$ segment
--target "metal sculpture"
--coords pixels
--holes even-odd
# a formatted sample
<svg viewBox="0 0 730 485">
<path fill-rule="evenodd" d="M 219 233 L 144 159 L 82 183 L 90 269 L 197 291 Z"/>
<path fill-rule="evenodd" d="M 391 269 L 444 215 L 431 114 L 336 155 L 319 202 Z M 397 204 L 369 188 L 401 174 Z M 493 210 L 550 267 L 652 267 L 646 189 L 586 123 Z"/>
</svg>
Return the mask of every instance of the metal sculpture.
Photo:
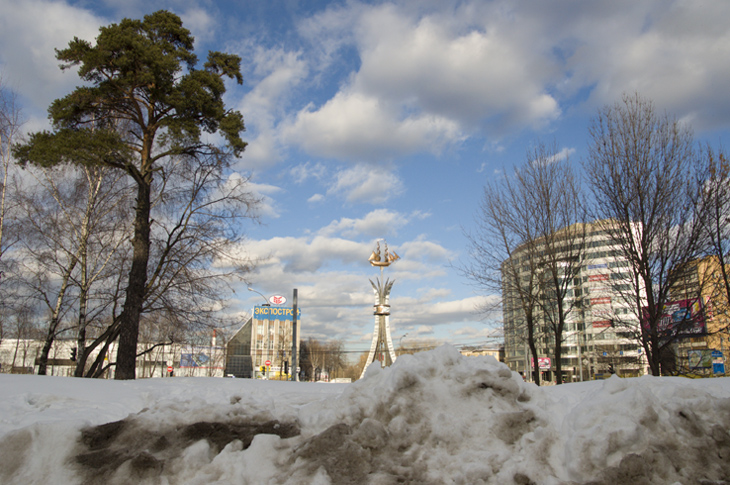
<svg viewBox="0 0 730 485">
<path fill-rule="evenodd" d="M 376 250 L 371 255 L 369 259 L 371 265 L 380 268 L 381 277 L 374 282 L 370 279 L 375 295 L 375 324 L 370 351 L 361 375 L 363 377 L 368 366 L 375 361 L 380 361 L 381 366 L 390 366 L 396 359 L 394 349 L 390 333 L 389 320 L 390 313 L 389 296 L 395 280 L 383 279 L 383 270 L 391 264 L 401 258 L 394 252 L 390 253 L 386 243 L 384 253 L 381 253 L 380 243 L 378 241 Z"/>
</svg>

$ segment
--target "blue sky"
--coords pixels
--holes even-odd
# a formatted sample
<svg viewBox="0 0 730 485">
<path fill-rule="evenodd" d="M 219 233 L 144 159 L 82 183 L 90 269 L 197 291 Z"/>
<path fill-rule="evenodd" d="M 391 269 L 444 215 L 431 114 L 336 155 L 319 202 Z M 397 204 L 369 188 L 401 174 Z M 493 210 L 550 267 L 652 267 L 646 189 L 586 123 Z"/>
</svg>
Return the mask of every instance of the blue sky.
<svg viewBox="0 0 730 485">
<path fill-rule="evenodd" d="M 0 72 L 4 83 L 18 92 L 30 130 L 47 128 L 46 108 L 52 100 L 70 92 L 79 81 L 73 72 L 61 72 L 53 54 L 75 36 L 93 41 L 100 26 L 164 9 L 177 13 L 194 36 L 200 59 L 213 49 L 241 55 L 244 86 L 230 85 L 226 102 L 245 116 L 249 146 L 234 168 L 252 179 L 252 189 L 266 199 L 260 210 L 261 224 L 248 227 L 244 254 L 265 259 L 249 278 L 257 292 L 289 296 L 298 287 L 304 337 L 343 339 L 351 350 L 368 349 L 373 328 L 371 279 L 379 275 L 366 261 L 380 237 L 403 258 L 386 271 L 395 281 L 391 298 L 394 341 L 435 340 L 480 345 L 493 339 L 495 320 L 485 320 L 474 311 L 483 298 L 451 266 L 467 255 L 464 233 L 472 226 L 484 183 L 525 160 L 526 150 L 539 141 L 554 143 L 578 164 L 586 151 L 588 126 L 598 107 L 618 101 L 623 93 L 638 91 L 662 109 L 693 125 L 697 140 L 727 147 L 730 117 L 730 1 L 568 1 L 534 2 L 422 0 L 377 2 L 329 1 L 82 0 L 78 1 L 0 0 Z M 231 310 L 243 313 L 264 300 L 241 285 L 234 297 Z"/>
</svg>

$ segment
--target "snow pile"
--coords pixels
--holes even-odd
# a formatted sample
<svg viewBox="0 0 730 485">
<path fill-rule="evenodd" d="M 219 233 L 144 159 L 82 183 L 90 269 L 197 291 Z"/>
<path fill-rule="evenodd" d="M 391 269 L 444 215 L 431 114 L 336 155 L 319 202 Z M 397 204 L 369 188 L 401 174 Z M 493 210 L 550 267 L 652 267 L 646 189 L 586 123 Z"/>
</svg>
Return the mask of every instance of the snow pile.
<svg viewBox="0 0 730 485">
<path fill-rule="evenodd" d="M 139 483 L 159 484 L 379 484 L 412 483 L 434 484 L 683 483 L 723 483 L 730 473 L 730 379 L 689 380 L 677 378 L 618 379 L 545 388 L 527 384 L 491 357 L 462 357 L 455 348 L 445 346 L 433 351 L 402 357 L 388 370 L 372 366 L 363 379 L 350 385 L 197 378 L 182 378 L 121 382 L 0 375 L 0 483 L 106 484 Z"/>
</svg>

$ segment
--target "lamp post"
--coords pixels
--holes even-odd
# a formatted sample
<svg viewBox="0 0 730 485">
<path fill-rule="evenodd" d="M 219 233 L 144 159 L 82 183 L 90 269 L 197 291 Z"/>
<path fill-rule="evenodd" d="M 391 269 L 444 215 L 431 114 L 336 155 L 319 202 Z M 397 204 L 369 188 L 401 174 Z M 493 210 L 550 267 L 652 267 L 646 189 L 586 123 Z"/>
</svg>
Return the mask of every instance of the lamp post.
<svg viewBox="0 0 730 485">
<path fill-rule="evenodd" d="M 261 293 L 250 287 L 248 287 L 248 291 L 250 291 L 258 294 L 265 300 L 265 304 L 264 302 L 263 306 L 270 306 L 270 304 L 267 298 Z"/>
<path fill-rule="evenodd" d="M 403 353 L 402 342 L 402 341 L 408 334 L 409 333 L 404 333 L 399 339 L 399 347 L 401 354 Z"/>
</svg>

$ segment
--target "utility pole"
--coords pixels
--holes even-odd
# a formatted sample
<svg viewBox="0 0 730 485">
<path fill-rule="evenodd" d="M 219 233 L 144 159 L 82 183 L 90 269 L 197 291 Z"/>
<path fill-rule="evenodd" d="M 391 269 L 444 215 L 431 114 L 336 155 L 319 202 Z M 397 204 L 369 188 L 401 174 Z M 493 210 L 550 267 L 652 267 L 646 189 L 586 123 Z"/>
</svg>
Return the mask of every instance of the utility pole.
<svg viewBox="0 0 730 485">
<path fill-rule="evenodd" d="M 298 296 L 298 291 L 295 287 L 293 290 L 293 310 L 292 333 L 292 340 L 291 363 L 292 381 L 299 381 L 298 374 L 298 366 L 297 343 L 297 330 Z"/>
</svg>

